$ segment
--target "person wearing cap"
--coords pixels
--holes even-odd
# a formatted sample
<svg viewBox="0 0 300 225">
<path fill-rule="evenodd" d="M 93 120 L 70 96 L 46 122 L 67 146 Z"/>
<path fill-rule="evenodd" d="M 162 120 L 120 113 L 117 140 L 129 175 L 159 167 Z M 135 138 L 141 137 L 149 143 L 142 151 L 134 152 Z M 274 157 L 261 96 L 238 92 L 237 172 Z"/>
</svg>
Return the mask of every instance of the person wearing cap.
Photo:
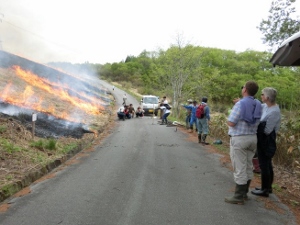
<svg viewBox="0 0 300 225">
<path fill-rule="evenodd" d="M 182 104 L 182 106 L 188 110 L 190 110 L 191 111 L 191 115 L 189 123 L 190 124 L 190 128 L 189 132 L 193 132 L 193 124 L 195 124 L 196 128 L 196 132 L 198 129 L 197 125 L 196 110 L 198 106 L 197 103 L 198 102 L 194 100 L 191 105 L 186 105 Z"/>
<path fill-rule="evenodd" d="M 198 137 L 199 143 L 202 143 L 202 145 L 207 145 L 210 144 L 206 142 L 206 138 L 209 132 L 209 128 L 208 124 L 210 120 L 210 109 L 208 105 L 207 106 L 207 101 L 208 101 L 207 97 L 204 97 L 203 96 L 201 105 L 204 105 L 204 117 L 202 118 L 197 118 L 198 130 Z"/>
</svg>

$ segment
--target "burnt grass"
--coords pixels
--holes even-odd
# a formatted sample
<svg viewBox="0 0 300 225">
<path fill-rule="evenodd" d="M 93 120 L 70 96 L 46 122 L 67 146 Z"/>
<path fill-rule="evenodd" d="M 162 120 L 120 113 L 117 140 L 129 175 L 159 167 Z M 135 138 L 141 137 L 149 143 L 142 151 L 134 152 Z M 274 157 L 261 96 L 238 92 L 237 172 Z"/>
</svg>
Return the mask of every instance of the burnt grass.
<svg viewBox="0 0 300 225">
<path fill-rule="evenodd" d="M 24 71 L 29 71 L 42 78 L 46 78 L 54 89 L 63 86 L 65 91 L 70 95 L 86 102 L 92 101 L 78 93 L 84 93 L 85 96 L 90 96 L 96 99 L 100 99 L 109 105 L 111 100 L 110 97 L 107 97 L 108 94 L 105 89 L 91 84 L 83 79 L 85 78 L 80 79 L 67 73 L 58 70 L 42 64 L 37 63 L 10 53 L 4 51 L 0 51 L 0 67 L 7 70 L 16 66 L 20 66 Z M 41 112 L 37 112 L 37 121 L 35 121 L 35 136 L 46 138 L 53 137 L 55 138 L 63 136 L 77 138 L 81 138 L 86 133 L 91 133 L 85 124 L 77 123 L 68 121 L 58 118 L 54 115 Z M 29 108 L 24 108 L 4 102 L 0 100 L 0 110 L 4 115 L 8 112 L 15 112 L 12 114 L 8 113 L 8 115 L 13 117 L 23 123 L 26 128 L 31 131 L 32 129 L 32 110 Z M 66 87 L 71 85 L 72 89 L 66 88 Z"/>
<path fill-rule="evenodd" d="M 85 96 L 90 96 L 101 100 L 105 103 L 103 111 L 95 117 L 91 116 L 90 125 L 68 121 L 47 113 L 36 111 L 28 107 L 28 108 L 10 104 L 0 97 L 0 203 L 22 189 L 29 186 L 33 182 L 45 175 L 79 152 L 95 143 L 99 138 L 100 134 L 105 133 L 105 128 L 110 121 L 112 96 L 101 86 L 93 85 L 89 82 L 45 65 L 37 63 L 10 53 L 4 51 L 0 51 L 0 67 L 2 80 L 0 80 L 0 95 L 4 87 L 9 82 L 14 83 L 16 89 L 21 84 L 20 90 L 22 90 L 27 84 L 19 79 L 12 71 L 13 66 L 18 66 L 24 70 L 44 78 L 54 85 L 59 85 L 72 87 L 72 89 L 66 89 L 70 96 L 76 97 L 86 102 L 91 101 L 77 93 L 84 93 Z M 33 142 L 46 142 L 52 139 L 60 146 L 53 150 L 46 149 L 45 147 L 37 147 L 32 145 Z M 71 113 L 74 113 L 74 108 L 72 108 L 64 102 L 59 102 L 59 106 L 64 106 L 71 109 Z M 37 114 L 37 119 L 33 124 L 32 117 L 33 111 Z M 58 104 L 59 99 L 51 100 Z M 34 126 L 34 136 L 31 135 Z M 42 94 L 41 91 L 36 93 L 37 95 Z M 55 111 L 60 112 L 61 108 Z M 50 96 L 45 94 L 45 97 Z"/>
</svg>

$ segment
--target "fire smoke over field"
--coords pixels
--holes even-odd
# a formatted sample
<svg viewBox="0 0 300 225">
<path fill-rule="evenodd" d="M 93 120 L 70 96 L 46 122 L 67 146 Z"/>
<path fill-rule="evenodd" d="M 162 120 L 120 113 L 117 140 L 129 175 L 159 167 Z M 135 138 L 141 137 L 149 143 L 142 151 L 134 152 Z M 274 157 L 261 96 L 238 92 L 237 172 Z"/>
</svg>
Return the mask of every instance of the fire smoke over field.
<svg viewBox="0 0 300 225">
<path fill-rule="evenodd" d="M 99 80 L 92 77 L 89 79 L 68 74 L 44 65 L 39 64 L 6 52 L 0 50 L 0 71 L 1 75 L 0 82 L 0 101 L 2 105 L 0 108 L 0 112 L 12 115 L 13 114 L 23 113 L 36 112 L 42 113 L 48 115 L 47 119 L 59 120 L 66 125 L 68 120 L 68 126 L 72 123 L 81 124 L 81 127 L 88 127 L 92 124 L 95 125 L 100 122 L 98 117 L 102 116 L 107 113 L 106 108 L 110 102 L 108 98 L 105 89 L 100 85 Z"/>
</svg>

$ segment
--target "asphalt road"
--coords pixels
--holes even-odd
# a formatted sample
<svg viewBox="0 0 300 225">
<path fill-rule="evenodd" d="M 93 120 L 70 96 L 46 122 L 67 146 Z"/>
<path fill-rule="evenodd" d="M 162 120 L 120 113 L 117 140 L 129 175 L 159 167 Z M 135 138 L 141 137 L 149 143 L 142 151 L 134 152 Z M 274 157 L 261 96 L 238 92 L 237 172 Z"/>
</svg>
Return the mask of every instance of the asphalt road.
<svg viewBox="0 0 300 225">
<path fill-rule="evenodd" d="M 56 171 L 54 177 L 31 186 L 31 193 L 22 197 L 15 198 L 10 200 L 10 207 L 8 211 L 0 214 L 0 225 L 7 225 L 158 225 L 196 225 L 201 224 L 210 225 L 239 225 L 268 224 L 272 225 L 295 224 L 293 215 L 279 202 L 275 195 L 271 195 L 270 200 L 275 202 L 282 211 L 278 212 L 265 208 L 264 203 L 257 197 L 250 194 L 251 200 L 247 201 L 245 205 L 233 205 L 224 202 L 224 197 L 231 196 L 234 185 L 231 171 L 220 164 L 219 155 L 209 152 L 208 148 L 188 139 L 189 134 L 182 132 L 174 127 L 169 127 L 157 124 L 157 118 L 145 117 L 121 121 L 117 121 L 117 125 L 109 136 L 104 139 L 87 157 L 81 157 L 78 163 L 73 164 Z M 117 102 L 121 103 L 123 92 L 116 88 L 115 92 Z M 131 101 L 136 108 L 138 102 L 129 96 L 127 101 Z"/>
</svg>

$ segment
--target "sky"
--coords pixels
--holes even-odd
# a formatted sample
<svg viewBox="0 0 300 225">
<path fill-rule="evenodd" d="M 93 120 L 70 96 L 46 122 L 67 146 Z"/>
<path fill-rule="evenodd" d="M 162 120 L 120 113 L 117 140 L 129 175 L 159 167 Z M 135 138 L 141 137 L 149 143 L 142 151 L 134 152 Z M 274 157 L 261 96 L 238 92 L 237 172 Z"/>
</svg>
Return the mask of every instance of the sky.
<svg viewBox="0 0 300 225">
<path fill-rule="evenodd" d="M 121 0 L 21 0 L 0 0 L 0 49 L 15 54 L 25 57 L 40 63 L 55 62 L 61 62 L 82 63 L 86 62 L 103 64 L 124 61 L 128 55 L 137 56 L 144 51 L 157 51 L 161 49 L 167 50 L 172 44 L 176 44 L 176 39 L 180 36 L 184 42 L 197 46 L 217 48 L 242 52 L 248 49 L 259 51 L 264 51 L 269 48 L 262 43 L 262 34 L 257 28 L 262 20 L 267 18 L 272 0 L 217 0 L 213 1 L 201 0 Z"/>
</svg>

